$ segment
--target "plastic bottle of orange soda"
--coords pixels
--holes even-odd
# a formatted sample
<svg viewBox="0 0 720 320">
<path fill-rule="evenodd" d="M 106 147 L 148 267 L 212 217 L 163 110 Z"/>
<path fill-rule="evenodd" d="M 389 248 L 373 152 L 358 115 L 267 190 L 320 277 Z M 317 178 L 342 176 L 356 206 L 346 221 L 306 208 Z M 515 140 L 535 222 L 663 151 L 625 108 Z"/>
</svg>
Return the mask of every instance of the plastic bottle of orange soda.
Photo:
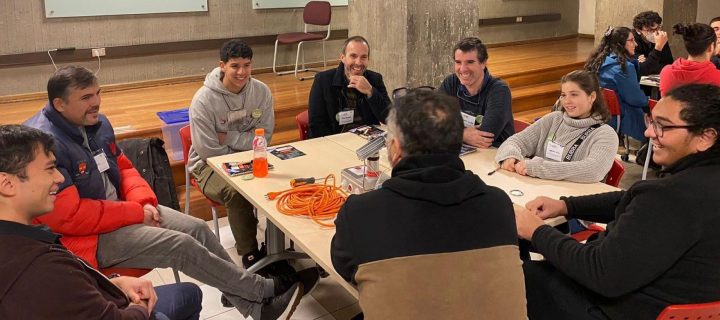
<svg viewBox="0 0 720 320">
<path fill-rule="evenodd" d="M 253 149 L 253 175 L 260 178 L 268 175 L 267 147 L 267 142 L 264 136 L 264 128 L 258 128 L 254 130 L 256 135 L 254 138 L 252 143 Z"/>
</svg>

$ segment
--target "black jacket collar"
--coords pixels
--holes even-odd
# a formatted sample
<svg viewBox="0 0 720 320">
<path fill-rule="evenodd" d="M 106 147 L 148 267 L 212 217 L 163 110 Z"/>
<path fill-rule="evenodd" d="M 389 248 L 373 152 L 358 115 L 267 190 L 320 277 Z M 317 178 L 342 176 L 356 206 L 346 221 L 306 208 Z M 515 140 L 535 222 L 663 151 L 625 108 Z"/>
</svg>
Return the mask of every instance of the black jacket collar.
<svg viewBox="0 0 720 320">
<path fill-rule="evenodd" d="M 672 165 L 662 170 L 661 174 L 665 175 L 669 174 L 671 175 L 694 167 L 698 167 L 712 165 L 720 165 L 720 145 L 715 145 L 709 150 L 689 155 L 679 160 Z"/>
<path fill-rule="evenodd" d="M 52 233 L 48 227 L 44 225 L 27 225 L 4 220 L 0 220 L 0 235 L 14 235 L 26 237 L 35 240 L 51 244 L 60 244 L 59 239 L 62 237 L 58 234 Z"/>
</svg>

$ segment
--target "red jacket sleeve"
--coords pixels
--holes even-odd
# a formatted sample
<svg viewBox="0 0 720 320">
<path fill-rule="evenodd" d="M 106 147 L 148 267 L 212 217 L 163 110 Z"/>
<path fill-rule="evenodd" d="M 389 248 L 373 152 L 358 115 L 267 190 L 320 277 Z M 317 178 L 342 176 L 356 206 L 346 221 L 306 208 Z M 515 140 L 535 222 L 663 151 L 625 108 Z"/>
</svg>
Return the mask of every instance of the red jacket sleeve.
<svg viewBox="0 0 720 320">
<path fill-rule="evenodd" d="M 149 204 L 156 206 L 158 205 L 158 200 L 152 189 L 147 182 L 134 167 L 129 159 L 124 154 L 120 154 L 117 158 L 118 167 L 120 172 L 120 183 L 121 193 L 126 201 L 136 202 L 142 205 Z"/>
<path fill-rule="evenodd" d="M 144 218 L 144 212 L 141 204 L 129 201 L 115 201 L 80 198 L 76 186 L 70 185 L 57 194 L 53 211 L 35 219 L 37 222 L 48 225 L 55 232 L 71 236 L 77 236 L 94 235 L 113 231 L 124 226 L 142 223 Z"/>
</svg>

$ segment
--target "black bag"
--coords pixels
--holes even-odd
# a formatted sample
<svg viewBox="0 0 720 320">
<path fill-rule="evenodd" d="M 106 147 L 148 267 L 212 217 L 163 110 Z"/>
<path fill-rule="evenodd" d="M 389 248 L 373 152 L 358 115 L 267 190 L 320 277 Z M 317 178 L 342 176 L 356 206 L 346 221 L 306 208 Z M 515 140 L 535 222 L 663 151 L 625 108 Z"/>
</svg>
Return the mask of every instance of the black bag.
<svg viewBox="0 0 720 320">
<path fill-rule="evenodd" d="M 148 183 L 155 193 L 159 204 L 179 211 L 180 208 L 177 196 L 175 183 L 173 177 L 168 157 L 164 148 L 164 141 L 157 138 L 136 138 L 122 140 L 117 143 L 120 148 L 140 174 Z"/>
</svg>

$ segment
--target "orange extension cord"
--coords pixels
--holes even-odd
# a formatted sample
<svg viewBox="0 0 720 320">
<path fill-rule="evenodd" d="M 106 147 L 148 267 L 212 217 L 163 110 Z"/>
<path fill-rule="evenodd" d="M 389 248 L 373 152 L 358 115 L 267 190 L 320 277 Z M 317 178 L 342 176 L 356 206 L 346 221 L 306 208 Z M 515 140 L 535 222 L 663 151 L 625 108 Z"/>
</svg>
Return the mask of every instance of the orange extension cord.
<svg viewBox="0 0 720 320">
<path fill-rule="evenodd" d="M 335 176 L 331 174 L 325 177 L 323 184 L 308 184 L 291 188 L 283 191 L 268 193 L 267 197 L 271 200 L 277 199 L 276 207 L 278 211 L 284 214 L 294 216 L 307 216 L 319 225 L 327 227 L 334 227 L 334 224 L 323 222 L 323 220 L 333 219 L 336 215 L 348 196 L 346 192 L 340 188 L 336 186 Z M 332 179 L 332 186 L 327 182 Z"/>
</svg>

